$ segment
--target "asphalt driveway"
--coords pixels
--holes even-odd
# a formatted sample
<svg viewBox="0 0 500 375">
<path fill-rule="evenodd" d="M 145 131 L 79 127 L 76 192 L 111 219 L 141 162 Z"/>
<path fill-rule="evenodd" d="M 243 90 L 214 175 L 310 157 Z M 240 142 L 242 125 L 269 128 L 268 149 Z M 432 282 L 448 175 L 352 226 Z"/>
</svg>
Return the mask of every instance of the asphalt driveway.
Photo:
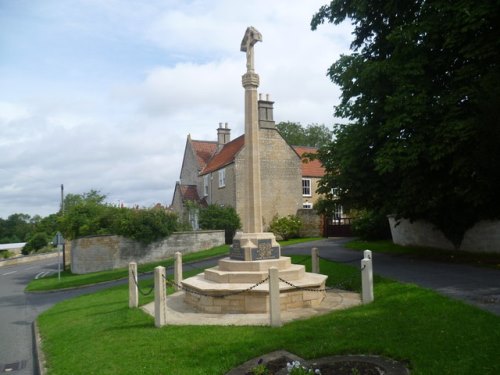
<svg viewBox="0 0 500 375">
<path fill-rule="evenodd" d="M 422 287 L 428 288 L 455 299 L 459 299 L 500 316 L 500 270 L 490 269 L 466 265 L 427 261 L 413 258 L 407 255 L 393 255 L 378 253 L 373 253 L 373 269 L 375 274 L 403 282 L 416 284 Z M 282 249 L 282 255 L 301 254 L 310 254 L 311 247 L 318 247 L 321 258 L 348 263 L 359 266 L 362 256 L 362 252 L 345 248 L 344 244 L 352 239 L 346 238 L 330 238 L 309 243 L 292 245 Z"/>
</svg>

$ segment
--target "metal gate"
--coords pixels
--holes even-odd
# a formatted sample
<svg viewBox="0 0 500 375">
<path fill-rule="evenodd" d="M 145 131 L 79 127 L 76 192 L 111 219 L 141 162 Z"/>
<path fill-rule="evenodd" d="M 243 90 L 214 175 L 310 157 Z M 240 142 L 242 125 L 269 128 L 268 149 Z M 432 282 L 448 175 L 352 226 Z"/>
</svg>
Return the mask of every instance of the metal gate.
<svg viewBox="0 0 500 375">
<path fill-rule="evenodd" d="M 352 218 L 326 218 L 324 228 L 324 237 L 353 237 L 352 228 Z"/>
</svg>

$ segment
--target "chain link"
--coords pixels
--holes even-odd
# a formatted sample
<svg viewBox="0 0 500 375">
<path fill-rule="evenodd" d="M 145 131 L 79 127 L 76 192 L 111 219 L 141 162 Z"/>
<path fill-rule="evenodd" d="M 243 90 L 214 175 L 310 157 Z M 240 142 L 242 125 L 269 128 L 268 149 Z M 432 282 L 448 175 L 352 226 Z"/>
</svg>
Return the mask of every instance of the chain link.
<svg viewBox="0 0 500 375">
<path fill-rule="evenodd" d="M 139 293 L 144 296 L 147 296 L 151 294 L 154 289 L 154 285 L 151 287 L 149 291 L 145 292 L 142 291 L 138 284 L 136 276 L 134 272 L 132 270 L 133 279 L 135 284 L 138 289 Z"/>
<path fill-rule="evenodd" d="M 340 261 L 326 258 L 319 256 L 318 256 L 320 259 L 331 262 L 340 263 L 352 263 L 358 261 L 360 261 L 364 258 L 356 258 L 345 261 Z"/>
<path fill-rule="evenodd" d="M 259 282 L 253 285 L 246 289 L 229 293 L 224 294 L 214 295 L 203 293 L 193 289 L 185 287 L 185 286 L 177 284 L 175 281 L 167 279 L 168 278 L 164 277 L 167 285 L 178 287 L 177 288 L 189 293 L 207 297 L 218 298 L 224 298 L 248 292 L 263 284 L 269 280 L 269 276 Z"/>
</svg>

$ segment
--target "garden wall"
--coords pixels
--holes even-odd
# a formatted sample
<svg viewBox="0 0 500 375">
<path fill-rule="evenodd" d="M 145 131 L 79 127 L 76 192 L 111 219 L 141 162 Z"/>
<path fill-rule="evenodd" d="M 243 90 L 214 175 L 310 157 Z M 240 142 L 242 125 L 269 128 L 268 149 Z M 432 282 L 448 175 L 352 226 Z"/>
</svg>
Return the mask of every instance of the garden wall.
<svg viewBox="0 0 500 375">
<path fill-rule="evenodd" d="M 297 215 L 302 222 L 302 226 L 299 232 L 300 237 L 322 237 L 322 217 L 316 213 L 316 211 L 312 209 L 297 209 Z"/>
<path fill-rule="evenodd" d="M 82 274 L 119 268 L 127 267 L 128 263 L 133 261 L 139 264 L 152 262 L 161 260 L 174 256 L 175 252 L 180 252 L 184 254 L 195 252 L 224 244 L 224 231 L 216 231 L 175 232 L 166 239 L 147 245 L 119 236 L 112 235 L 84 237 L 71 241 L 71 269 L 74 274 Z"/>
<path fill-rule="evenodd" d="M 412 223 L 406 219 L 395 220 L 394 216 L 389 216 L 389 221 L 393 242 L 397 244 L 406 246 L 409 245 L 431 247 L 454 250 L 453 244 L 444 236 L 442 232 L 434 228 L 433 224 L 423 221 L 416 221 Z M 481 221 L 465 233 L 464 237 L 459 250 L 471 252 L 479 252 L 500 253 L 500 221 Z"/>
</svg>

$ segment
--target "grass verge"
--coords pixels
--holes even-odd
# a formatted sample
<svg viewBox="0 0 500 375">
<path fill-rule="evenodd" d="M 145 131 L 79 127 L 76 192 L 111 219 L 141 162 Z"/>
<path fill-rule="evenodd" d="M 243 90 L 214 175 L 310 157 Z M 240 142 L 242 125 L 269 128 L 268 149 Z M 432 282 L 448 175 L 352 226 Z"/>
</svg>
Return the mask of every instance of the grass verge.
<svg viewBox="0 0 500 375">
<path fill-rule="evenodd" d="M 344 245 L 347 248 L 358 250 L 363 250 L 368 249 L 377 252 L 393 254 L 403 254 L 422 259 L 452 263 L 459 263 L 487 267 L 496 269 L 500 269 L 500 254 L 490 253 L 476 253 L 454 250 L 453 251 L 426 247 L 408 246 L 403 246 L 395 244 L 391 240 L 379 241 L 370 241 L 354 240 Z"/>
<path fill-rule="evenodd" d="M 55 290 L 80 287 L 110 281 L 121 279 L 128 277 L 128 269 L 126 268 L 112 270 L 85 274 L 74 274 L 68 270 L 61 272 L 61 278 L 60 282 L 56 273 L 49 276 L 31 281 L 25 289 L 29 292 L 35 292 Z M 224 245 L 202 251 L 183 255 L 183 263 L 193 262 L 199 260 L 222 255 L 229 253 L 229 245 Z M 173 265 L 174 262 L 173 257 L 165 260 L 141 265 L 138 265 L 138 273 L 151 272 L 155 267 L 160 266 L 168 267 Z M 286 246 L 303 242 L 308 242 L 321 239 L 322 238 L 299 238 L 280 242 L 281 246 Z"/>
<path fill-rule="evenodd" d="M 121 286 L 62 302 L 42 314 L 38 319 L 49 375 L 84 374 L 127 374 L 220 375 L 248 360 L 278 349 L 284 349 L 308 359 L 338 354 L 377 354 L 408 362 L 412 375 L 453 374 L 500 374 L 500 362 L 496 359 L 500 348 L 500 318 L 458 301 L 451 300 L 426 289 L 381 278 L 375 278 L 375 303 L 292 323 L 279 328 L 262 327 L 166 326 L 160 329 L 154 328 L 154 320 L 139 309 L 128 309 L 127 286 Z M 329 276 L 329 283 L 336 284 L 346 278 L 358 280 L 352 288 L 359 289 L 359 270 L 354 267 L 322 261 L 321 271 Z M 142 288 L 150 287 L 152 280 L 141 281 Z M 141 304 L 150 302 L 152 297 L 141 297 Z M 295 256 L 294 261 L 304 260 Z"/>
</svg>

